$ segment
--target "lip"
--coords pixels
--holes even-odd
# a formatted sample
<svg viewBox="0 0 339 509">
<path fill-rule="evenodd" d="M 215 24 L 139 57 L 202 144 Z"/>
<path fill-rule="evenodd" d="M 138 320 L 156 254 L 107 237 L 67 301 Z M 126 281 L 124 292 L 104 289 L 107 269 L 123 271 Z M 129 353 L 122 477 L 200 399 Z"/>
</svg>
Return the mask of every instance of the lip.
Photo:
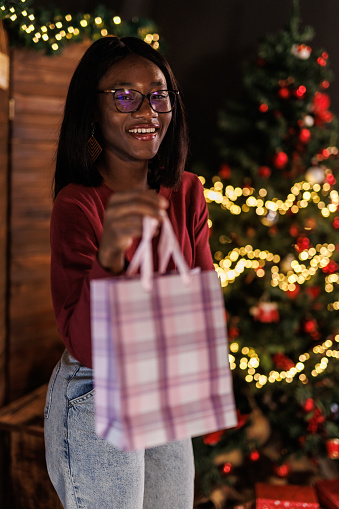
<svg viewBox="0 0 339 509">
<path fill-rule="evenodd" d="M 150 123 L 146 124 L 137 124 L 130 127 L 126 130 L 129 135 L 138 140 L 143 141 L 150 141 L 155 139 L 159 130 L 160 126 L 157 124 Z"/>
</svg>

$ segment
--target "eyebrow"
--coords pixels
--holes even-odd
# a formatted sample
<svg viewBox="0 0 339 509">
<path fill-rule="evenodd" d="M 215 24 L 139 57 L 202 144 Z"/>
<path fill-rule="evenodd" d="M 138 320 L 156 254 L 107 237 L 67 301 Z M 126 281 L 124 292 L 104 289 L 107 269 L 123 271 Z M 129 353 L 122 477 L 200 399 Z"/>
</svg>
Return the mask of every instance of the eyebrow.
<svg viewBox="0 0 339 509">
<path fill-rule="evenodd" d="M 121 87 L 131 87 L 135 86 L 135 84 L 131 82 L 127 82 L 123 81 L 125 82 L 117 82 L 114 86 L 114 88 Z M 150 83 L 150 86 L 167 86 L 165 81 L 155 81 Z"/>
</svg>

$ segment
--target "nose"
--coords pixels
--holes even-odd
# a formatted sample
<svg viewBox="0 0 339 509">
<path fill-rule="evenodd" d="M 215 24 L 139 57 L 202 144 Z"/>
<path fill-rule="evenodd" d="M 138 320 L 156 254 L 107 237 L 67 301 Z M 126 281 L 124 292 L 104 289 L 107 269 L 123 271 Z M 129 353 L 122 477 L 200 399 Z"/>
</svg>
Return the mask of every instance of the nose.
<svg viewBox="0 0 339 509">
<path fill-rule="evenodd" d="M 144 97 L 143 101 L 140 107 L 140 108 L 135 112 L 131 114 L 137 118 L 151 118 L 158 117 L 158 113 L 152 109 L 151 105 L 150 104 L 149 97 Z"/>
</svg>

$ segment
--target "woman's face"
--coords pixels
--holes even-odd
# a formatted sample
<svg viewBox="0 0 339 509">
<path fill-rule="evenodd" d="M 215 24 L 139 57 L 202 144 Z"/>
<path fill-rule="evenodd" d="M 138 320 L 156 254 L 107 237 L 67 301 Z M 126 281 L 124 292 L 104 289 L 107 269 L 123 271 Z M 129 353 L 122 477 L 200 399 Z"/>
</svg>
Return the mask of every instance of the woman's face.
<svg viewBox="0 0 339 509">
<path fill-rule="evenodd" d="M 132 113 L 119 112 L 115 105 L 112 94 L 102 92 L 98 97 L 97 109 L 94 121 L 99 125 L 103 141 L 103 150 L 111 153 L 114 158 L 125 161 L 148 160 L 156 155 L 172 118 L 172 113 L 157 113 L 151 107 L 147 98 L 145 98 L 139 110 Z M 136 90 L 145 95 L 160 90 L 168 89 L 165 77 L 161 70 L 152 62 L 142 57 L 135 55 L 131 55 L 113 65 L 101 79 L 98 85 L 98 90 L 105 90 L 126 88 Z M 146 129 L 146 133 L 140 131 Z"/>
</svg>

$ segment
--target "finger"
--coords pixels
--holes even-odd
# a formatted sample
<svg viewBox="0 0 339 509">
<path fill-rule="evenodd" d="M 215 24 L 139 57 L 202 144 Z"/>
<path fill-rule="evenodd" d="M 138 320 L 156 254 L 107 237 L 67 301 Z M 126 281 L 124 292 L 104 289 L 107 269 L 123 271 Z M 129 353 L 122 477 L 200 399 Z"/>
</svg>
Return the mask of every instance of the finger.
<svg viewBox="0 0 339 509">
<path fill-rule="evenodd" d="M 149 190 L 141 192 L 135 190 L 130 192 L 113 194 L 110 199 L 108 203 L 108 207 L 113 207 L 118 206 L 125 203 L 134 204 L 139 204 L 144 203 L 156 208 L 165 209 L 168 207 L 168 202 L 166 198 L 158 194 L 153 190 Z"/>
<path fill-rule="evenodd" d="M 159 221 L 163 221 L 164 209 L 160 209 L 151 204 L 142 202 L 143 203 L 137 202 L 139 203 L 123 203 L 118 206 L 110 207 L 106 210 L 106 217 L 108 221 L 118 222 L 124 220 L 128 220 L 129 217 L 139 217 L 140 219 L 145 216 L 150 216 L 155 218 Z"/>
</svg>

